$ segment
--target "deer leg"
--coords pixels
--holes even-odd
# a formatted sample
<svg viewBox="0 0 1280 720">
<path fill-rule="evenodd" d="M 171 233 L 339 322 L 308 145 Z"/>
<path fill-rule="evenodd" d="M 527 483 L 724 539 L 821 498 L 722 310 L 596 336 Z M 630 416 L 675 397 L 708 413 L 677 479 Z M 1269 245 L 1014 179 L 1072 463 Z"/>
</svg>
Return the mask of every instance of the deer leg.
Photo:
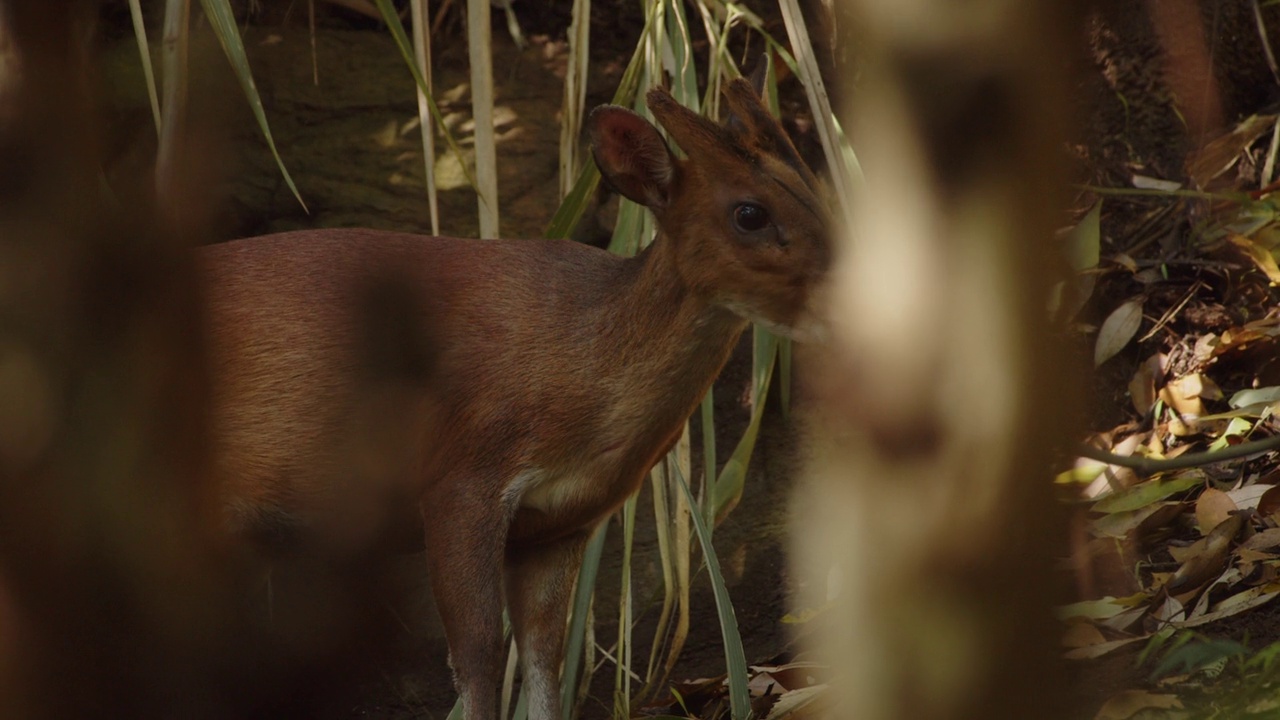
<svg viewBox="0 0 1280 720">
<path fill-rule="evenodd" d="M 462 701 L 465 720 L 495 720 L 497 716 L 496 696 L 501 683 L 503 659 L 502 626 L 502 562 L 509 515 L 499 502 L 488 502 L 477 493 L 466 493 L 467 483 L 441 482 L 440 486 L 453 487 L 451 491 L 424 498 L 422 505 L 431 586 L 445 631 L 456 688 Z"/>
<path fill-rule="evenodd" d="M 589 531 L 547 543 L 521 547 L 509 546 L 506 553 L 506 598 L 521 661 L 523 684 L 529 700 L 529 720 L 559 720 L 561 711 L 560 694 L 560 668 L 564 652 L 565 626 L 571 593 L 580 567 L 583 549 L 590 535 Z"/>
</svg>

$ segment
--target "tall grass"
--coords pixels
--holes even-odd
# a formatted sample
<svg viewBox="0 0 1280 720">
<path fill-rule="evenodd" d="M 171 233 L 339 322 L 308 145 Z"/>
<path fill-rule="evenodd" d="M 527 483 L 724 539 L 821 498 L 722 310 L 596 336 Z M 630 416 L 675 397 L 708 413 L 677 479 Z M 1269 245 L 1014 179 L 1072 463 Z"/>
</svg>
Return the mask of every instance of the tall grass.
<svg viewBox="0 0 1280 720">
<path fill-rule="evenodd" d="M 715 441 L 715 411 L 709 394 L 700 407 L 703 462 L 694 473 L 688 424 L 673 451 L 651 471 L 652 513 L 640 513 L 634 497 L 622 509 L 623 572 L 615 616 L 619 627 L 612 647 L 601 649 L 614 665 L 614 715 L 628 718 L 641 702 L 664 689 L 688 636 L 695 560 L 705 567 L 718 606 L 731 687 L 731 716 L 737 720 L 747 718 L 745 660 L 728 593 L 712 544 L 713 530 L 738 505 L 761 426 L 766 398 L 776 372 L 782 372 L 782 398 L 788 399 L 790 346 L 759 327 L 753 330 L 752 408 L 747 428 L 721 468 Z M 726 80 L 743 74 L 728 49 L 731 33 L 745 29 L 790 68 L 804 84 L 840 198 L 849 182 L 851 151 L 842 143 L 795 0 L 779 0 L 793 53 L 766 32 L 760 17 L 736 3 L 719 0 L 644 0 L 645 24 L 612 101 L 647 115 L 641 89 L 664 83 L 683 104 L 715 117 L 719 108 L 719 89 Z M 593 201 L 600 177 L 594 163 L 584 162 L 580 139 L 589 66 L 590 0 L 574 0 L 563 102 L 559 161 L 561 202 L 547 231 L 549 237 L 567 237 Z M 461 163 L 479 199 L 481 237 L 496 237 L 500 227 L 493 114 L 494 94 L 488 0 L 470 0 L 466 4 L 475 141 L 475 176 Z M 429 19 L 423 0 L 412 1 L 412 43 L 389 0 L 375 0 L 406 62 L 417 91 L 432 229 L 438 233 L 439 222 L 433 175 L 436 129 L 455 155 L 462 152 L 444 125 L 432 94 Z M 592 607 L 607 527 L 602 529 L 587 547 L 569 622 L 562 692 L 566 720 L 572 716 L 593 669 Z M 184 108 L 189 0 L 168 0 L 164 31 L 162 103 L 152 99 L 161 139 L 156 175 L 162 187 Z M 632 573 L 637 523 L 654 523 L 662 581 L 655 632 L 638 647 L 632 630 L 640 609 L 635 604 Z M 227 0 L 202 0 L 202 5 L 238 77 L 265 138 L 291 190 L 302 200 L 276 149 Z M 655 230 L 651 214 L 623 198 L 609 249 L 624 256 L 636 253 L 653 240 Z M 140 51 L 150 59 L 138 0 L 131 0 Z M 707 41 L 702 55 L 692 37 L 690 7 Z M 769 64 L 766 85 L 776 113 L 776 74 Z M 520 698 L 510 707 L 511 717 L 523 718 L 524 702 Z M 158 95 L 150 71 L 146 77 L 153 99 Z"/>
</svg>

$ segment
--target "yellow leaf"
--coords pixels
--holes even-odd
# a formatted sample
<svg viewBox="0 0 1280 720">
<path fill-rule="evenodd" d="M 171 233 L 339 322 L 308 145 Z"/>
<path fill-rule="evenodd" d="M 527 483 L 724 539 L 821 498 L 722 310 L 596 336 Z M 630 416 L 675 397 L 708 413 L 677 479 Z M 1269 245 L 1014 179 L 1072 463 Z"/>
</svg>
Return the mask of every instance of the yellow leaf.
<svg viewBox="0 0 1280 720">
<path fill-rule="evenodd" d="M 1237 234 L 1231 234 L 1229 238 L 1231 242 L 1243 251 L 1268 277 L 1272 285 L 1280 284 L 1280 268 L 1270 251 L 1258 245 L 1248 238 Z"/>
</svg>

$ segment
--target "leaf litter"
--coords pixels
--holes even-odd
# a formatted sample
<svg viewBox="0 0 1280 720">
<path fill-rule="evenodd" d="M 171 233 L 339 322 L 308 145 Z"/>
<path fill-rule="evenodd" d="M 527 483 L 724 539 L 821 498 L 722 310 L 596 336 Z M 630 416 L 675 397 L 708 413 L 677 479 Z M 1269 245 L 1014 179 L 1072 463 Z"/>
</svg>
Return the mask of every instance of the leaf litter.
<svg viewBox="0 0 1280 720">
<path fill-rule="evenodd" d="M 1188 159 L 1188 174 L 1203 196 L 1184 190 L 1168 194 L 1109 192 L 1083 192 L 1078 224 L 1061 234 L 1073 278 L 1058 284 L 1050 316 L 1092 347 L 1093 364 L 1101 379 L 1095 415 L 1110 421 L 1085 440 L 1091 448 L 1146 464 L 1138 470 L 1096 458 L 1077 457 L 1056 479 L 1084 534 L 1073 540 L 1069 567 L 1079 591 L 1077 601 L 1059 609 L 1064 657 L 1091 663 L 1119 652 L 1136 652 L 1148 660 L 1180 658 L 1182 673 L 1112 693 L 1095 718 L 1196 717 L 1188 710 L 1232 677 L 1238 693 L 1240 674 L 1280 668 L 1280 644 L 1250 655 L 1239 642 L 1223 651 L 1214 637 L 1280 596 L 1280 458 L 1271 449 L 1223 461 L 1203 455 L 1280 434 L 1280 288 L 1280 187 L 1260 187 L 1258 169 L 1269 152 L 1277 116 L 1250 117 Z M 1240 699 L 1240 717 L 1275 711 L 1280 703 Z M 1163 189 L 1159 179 L 1143 179 L 1141 187 Z M 1212 675 L 1211 667 L 1236 669 L 1236 674 Z M 1278 622 L 1266 641 L 1280 639 Z"/>
</svg>

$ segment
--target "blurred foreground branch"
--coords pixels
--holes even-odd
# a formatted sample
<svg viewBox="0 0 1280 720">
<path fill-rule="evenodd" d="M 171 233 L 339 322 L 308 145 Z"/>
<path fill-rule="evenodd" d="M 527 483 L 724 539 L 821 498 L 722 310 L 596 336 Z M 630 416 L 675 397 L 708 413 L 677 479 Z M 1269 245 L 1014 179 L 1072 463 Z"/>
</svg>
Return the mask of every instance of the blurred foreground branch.
<svg viewBox="0 0 1280 720">
<path fill-rule="evenodd" d="M 797 507 L 795 557 L 807 587 L 801 606 L 835 605 L 811 631 L 814 645 L 837 669 L 838 704 L 830 717 L 869 720 L 1054 717 L 1059 714 L 1055 636 L 1050 617 L 1050 567 L 1057 537 L 1047 463 L 1064 399 L 1045 388 L 1070 388 L 1071 382 L 1051 375 L 1052 350 L 1041 333 L 1049 277 L 1045 269 L 1062 192 L 1065 46 L 1072 24 L 1056 16 L 1050 3 L 1003 0 L 969 3 L 864 0 L 856 3 L 869 67 L 845 117 L 868 182 L 854 198 L 855 224 L 841 246 L 830 307 L 835 339 L 812 384 L 819 406 L 809 417 L 811 458 Z"/>
</svg>

